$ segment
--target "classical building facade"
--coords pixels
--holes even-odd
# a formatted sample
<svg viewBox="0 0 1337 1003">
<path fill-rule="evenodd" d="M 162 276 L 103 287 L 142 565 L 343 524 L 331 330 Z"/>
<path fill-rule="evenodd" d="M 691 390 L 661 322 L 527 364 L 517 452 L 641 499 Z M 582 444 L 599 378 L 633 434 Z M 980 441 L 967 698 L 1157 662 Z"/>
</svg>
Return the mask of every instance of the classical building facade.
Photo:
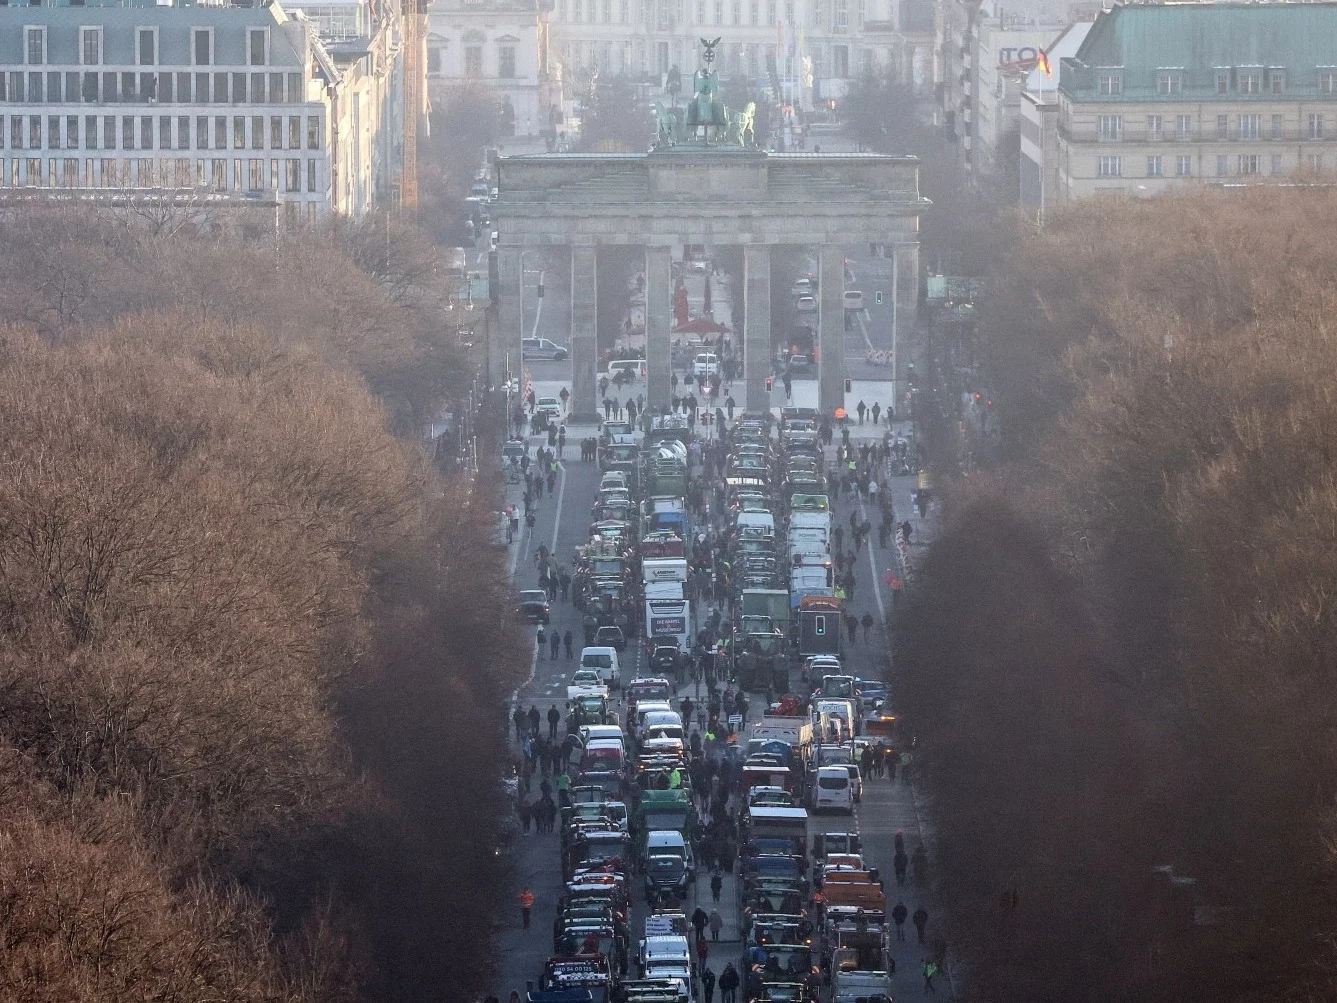
<svg viewBox="0 0 1337 1003">
<path fill-rule="evenodd" d="M 429 33 L 427 41 L 427 71 L 430 92 L 437 101 L 444 98 L 451 88 L 470 83 L 486 83 L 500 98 L 504 130 L 515 136 L 534 136 L 552 128 L 560 105 L 549 91 L 557 85 L 549 61 L 549 17 L 552 0 L 436 0 L 429 9 Z"/>
<path fill-rule="evenodd" d="M 121 4 L 0 6 L 0 186 L 33 190 L 78 189 L 84 197 L 121 197 L 128 191 L 187 190 L 243 200 L 249 197 L 276 201 L 284 217 L 314 219 L 329 211 L 357 215 L 391 193 L 403 144 L 396 144 L 398 34 L 391 18 L 367 23 L 368 33 L 328 46 L 321 41 L 315 21 L 272 2 L 263 7 Z"/>
<path fill-rule="evenodd" d="M 1153 193 L 1206 183 L 1231 184 L 1268 182 L 1330 172 L 1337 164 L 1337 11 L 1332 3 L 1282 3 L 1270 4 L 1196 3 L 1115 7 L 1099 17 L 1075 54 L 1059 63 L 1057 170 L 1061 202 L 1104 192 Z"/>
<path fill-rule="evenodd" d="M 839 102 L 852 80 L 865 71 L 892 71 L 908 85 L 930 86 L 932 0 L 555 0 L 553 19 L 553 55 L 578 79 L 592 70 L 662 83 L 671 68 L 678 67 L 688 91 L 701 37 L 722 37 L 717 68 L 722 80 L 740 82 L 807 108 L 815 102 Z"/>
</svg>

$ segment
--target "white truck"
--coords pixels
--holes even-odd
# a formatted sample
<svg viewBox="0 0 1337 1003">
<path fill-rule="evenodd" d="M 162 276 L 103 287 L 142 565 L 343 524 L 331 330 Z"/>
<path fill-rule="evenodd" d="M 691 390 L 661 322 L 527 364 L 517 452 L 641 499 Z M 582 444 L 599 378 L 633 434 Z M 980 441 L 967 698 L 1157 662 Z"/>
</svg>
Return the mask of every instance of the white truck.
<svg viewBox="0 0 1337 1003">
<path fill-rule="evenodd" d="M 676 595 L 657 594 L 647 585 L 645 604 L 645 638 L 671 636 L 677 639 L 679 652 L 690 652 L 694 635 L 691 602 L 683 597 L 681 585 L 675 583 Z M 668 582 L 658 587 L 667 590 Z"/>
</svg>

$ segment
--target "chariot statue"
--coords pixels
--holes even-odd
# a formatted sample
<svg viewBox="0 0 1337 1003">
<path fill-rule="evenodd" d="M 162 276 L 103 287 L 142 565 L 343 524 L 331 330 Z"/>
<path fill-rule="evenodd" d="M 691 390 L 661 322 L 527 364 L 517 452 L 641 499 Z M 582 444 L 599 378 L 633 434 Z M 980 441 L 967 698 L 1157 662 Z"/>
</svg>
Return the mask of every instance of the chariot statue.
<svg viewBox="0 0 1337 1003">
<path fill-rule="evenodd" d="M 694 95 L 687 108 L 686 127 L 688 138 L 695 138 L 699 136 L 709 143 L 720 138 L 722 132 L 729 127 L 728 112 L 719 97 L 718 75 L 713 68 L 716 47 L 720 43 L 721 37 L 712 40 L 700 39 L 705 51 L 702 57 L 704 65 L 693 74 Z"/>
</svg>

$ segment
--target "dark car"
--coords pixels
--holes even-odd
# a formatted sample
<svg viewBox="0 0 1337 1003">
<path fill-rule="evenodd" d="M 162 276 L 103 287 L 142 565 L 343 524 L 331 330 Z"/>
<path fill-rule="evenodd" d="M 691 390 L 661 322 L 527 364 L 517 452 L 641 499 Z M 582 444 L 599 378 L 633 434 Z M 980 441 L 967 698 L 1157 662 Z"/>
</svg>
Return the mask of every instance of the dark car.
<svg viewBox="0 0 1337 1003">
<path fill-rule="evenodd" d="M 676 638 L 668 637 L 656 637 L 651 640 L 650 654 L 648 662 L 652 675 L 675 675 L 678 671 L 681 656 Z"/>
<path fill-rule="evenodd" d="M 597 630 L 593 646 L 610 646 L 620 652 L 626 649 L 626 638 L 621 628 L 617 626 L 601 626 Z"/>
<path fill-rule="evenodd" d="M 528 622 L 546 624 L 550 623 L 550 608 L 546 593 L 541 590 L 527 590 L 521 592 L 516 610 L 517 614 L 523 616 Z"/>
<path fill-rule="evenodd" d="M 662 901 L 681 901 L 686 897 L 691 878 L 690 870 L 680 857 L 669 855 L 652 855 L 645 862 L 645 889 L 647 901 L 658 899 Z"/>
</svg>

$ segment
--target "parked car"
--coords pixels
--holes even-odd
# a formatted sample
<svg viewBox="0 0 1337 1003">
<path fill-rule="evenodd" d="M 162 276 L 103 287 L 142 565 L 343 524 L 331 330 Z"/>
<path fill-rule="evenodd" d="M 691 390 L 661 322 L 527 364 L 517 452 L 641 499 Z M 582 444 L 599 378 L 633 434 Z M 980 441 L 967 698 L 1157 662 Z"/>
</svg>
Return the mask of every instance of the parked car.
<svg viewBox="0 0 1337 1003">
<path fill-rule="evenodd" d="M 863 295 L 861 291 L 857 290 L 845 290 L 843 296 L 844 308 L 847 310 L 862 310 L 864 307 Z"/>
<path fill-rule="evenodd" d="M 805 294 L 798 297 L 796 303 L 796 308 L 799 313 L 815 313 L 817 310 L 817 302 L 815 297 L 809 294 Z"/>
<path fill-rule="evenodd" d="M 551 360 L 560 361 L 567 358 L 568 352 L 566 348 L 546 338 L 535 338 L 522 338 L 522 355 L 524 360 Z"/>
<path fill-rule="evenodd" d="M 560 420 L 562 412 L 562 406 L 558 398 L 554 397 L 544 397 L 538 399 L 535 406 L 536 412 L 544 414 L 555 420 Z"/>
<path fill-rule="evenodd" d="M 525 590 L 520 593 L 520 600 L 516 610 L 517 614 L 523 616 L 528 622 L 546 624 L 550 623 L 550 608 L 546 593 L 541 590 Z"/>
</svg>

